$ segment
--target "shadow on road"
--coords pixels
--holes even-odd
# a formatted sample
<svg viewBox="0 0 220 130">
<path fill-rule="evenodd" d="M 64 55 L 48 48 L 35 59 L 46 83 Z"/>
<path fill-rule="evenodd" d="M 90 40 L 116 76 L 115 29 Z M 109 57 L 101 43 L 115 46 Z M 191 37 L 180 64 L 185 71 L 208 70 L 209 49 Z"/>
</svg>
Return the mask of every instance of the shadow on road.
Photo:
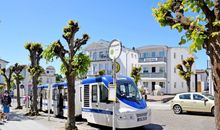
<svg viewBox="0 0 220 130">
<path fill-rule="evenodd" d="M 163 130 L 163 127 L 161 125 L 155 124 L 150 124 L 143 127 L 141 127 L 126 129 L 127 130 Z M 89 123 L 89 125 L 97 129 L 102 130 L 112 130 L 112 127 L 101 126 L 99 125 Z M 116 129 L 119 130 L 126 130 L 124 129 Z"/>
<path fill-rule="evenodd" d="M 214 116 L 210 114 L 212 113 L 199 112 L 185 112 L 179 115 L 188 115 L 201 116 L 207 116 L 212 117 Z"/>
</svg>

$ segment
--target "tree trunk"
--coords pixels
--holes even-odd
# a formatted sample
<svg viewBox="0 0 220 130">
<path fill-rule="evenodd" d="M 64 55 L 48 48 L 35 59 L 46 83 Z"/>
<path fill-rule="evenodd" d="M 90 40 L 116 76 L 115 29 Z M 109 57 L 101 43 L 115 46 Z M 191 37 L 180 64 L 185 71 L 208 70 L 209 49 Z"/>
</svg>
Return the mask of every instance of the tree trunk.
<svg viewBox="0 0 220 130">
<path fill-rule="evenodd" d="M 32 100 L 32 112 L 35 116 L 36 115 L 38 114 L 38 110 L 37 105 L 38 104 L 37 99 L 37 95 L 38 97 L 37 92 L 37 79 L 35 75 L 32 79 L 33 85 L 33 90 L 32 95 L 33 93 L 32 97 L 33 95 Z"/>
<path fill-rule="evenodd" d="M 65 125 L 66 130 L 75 130 L 77 129 L 75 125 L 75 76 L 70 75 L 66 75 L 67 79 L 68 91 L 68 116 L 66 126 Z"/>
<path fill-rule="evenodd" d="M 215 113 L 216 125 L 216 129 L 219 130 L 220 130 L 220 105 L 219 107 L 220 103 L 219 104 L 220 100 L 220 63 L 215 63 L 214 65 L 213 63 L 213 67 L 214 77 L 213 75 L 214 82 L 215 98 Z"/>
<path fill-rule="evenodd" d="M 10 88 L 10 81 L 7 81 L 7 89 L 9 92 Z"/>
<path fill-rule="evenodd" d="M 20 90 L 19 81 L 20 80 L 16 79 L 17 93 L 17 109 L 22 109 L 22 107 L 20 101 Z"/>
<path fill-rule="evenodd" d="M 191 92 L 191 80 L 187 80 L 186 83 L 187 81 L 187 92 Z"/>
</svg>

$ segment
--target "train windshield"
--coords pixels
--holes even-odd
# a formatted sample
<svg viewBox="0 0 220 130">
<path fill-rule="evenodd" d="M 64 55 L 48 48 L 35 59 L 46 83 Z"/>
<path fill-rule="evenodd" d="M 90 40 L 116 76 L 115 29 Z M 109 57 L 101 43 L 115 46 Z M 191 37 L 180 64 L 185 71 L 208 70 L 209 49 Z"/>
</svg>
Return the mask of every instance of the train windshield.
<svg viewBox="0 0 220 130">
<path fill-rule="evenodd" d="M 142 99 L 142 97 L 138 89 L 134 83 L 135 82 L 132 82 L 124 80 L 121 80 L 117 81 L 117 96 L 128 99 L 129 100 L 131 100 L 138 101 Z"/>
</svg>

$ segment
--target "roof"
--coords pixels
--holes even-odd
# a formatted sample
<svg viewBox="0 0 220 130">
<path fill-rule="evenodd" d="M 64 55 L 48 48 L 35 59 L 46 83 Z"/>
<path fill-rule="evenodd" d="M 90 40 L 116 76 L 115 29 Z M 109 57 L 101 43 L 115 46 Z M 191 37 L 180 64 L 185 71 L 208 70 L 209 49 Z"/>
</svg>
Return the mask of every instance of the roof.
<svg viewBox="0 0 220 130">
<path fill-rule="evenodd" d="M 94 83 L 103 82 L 107 88 L 108 86 L 108 85 L 113 83 L 113 79 L 112 76 L 108 75 L 104 75 L 106 76 L 101 76 L 89 78 L 82 80 L 82 82 L 80 83 L 85 84 L 90 84 Z M 124 80 L 132 81 L 133 80 L 129 77 L 123 76 L 121 76 L 117 78 L 117 81 L 125 79 Z"/>
<path fill-rule="evenodd" d="M 10 63 L 9 62 L 0 58 L 0 61 L 2 61 L 6 63 Z"/>
<path fill-rule="evenodd" d="M 94 42 L 85 47 L 84 50 L 97 49 L 101 49 L 106 48 L 107 49 L 109 47 L 110 43 L 109 41 L 102 40 L 98 40 L 100 41 Z"/>
<path fill-rule="evenodd" d="M 145 46 L 144 46 L 136 48 L 138 50 L 146 49 L 157 48 L 168 48 L 168 46 L 164 45 L 147 45 Z"/>
</svg>

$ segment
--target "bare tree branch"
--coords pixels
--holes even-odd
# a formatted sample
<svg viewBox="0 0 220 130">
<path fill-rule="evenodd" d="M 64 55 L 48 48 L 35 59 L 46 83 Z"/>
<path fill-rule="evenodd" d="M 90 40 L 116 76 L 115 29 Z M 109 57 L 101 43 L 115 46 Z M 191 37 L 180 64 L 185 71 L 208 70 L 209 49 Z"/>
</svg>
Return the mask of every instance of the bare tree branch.
<svg viewBox="0 0 220 130">
<path fill-rule="evenodd" d="M 215 17 L 213 9 L 212 12 L 207 5 L 207 3 L 203 0 L 198 0 L 198 6 L 201 8 L 209 22 L 211 23 L 215 21 Z"/>
<path fill-rule="evenodd" d="M 220 19 L 220 0 L 215 0 L 214 3 L 214 13 L 216 17 L 216 19 L 214 20 L 219 21 Z"/>
</svg>

